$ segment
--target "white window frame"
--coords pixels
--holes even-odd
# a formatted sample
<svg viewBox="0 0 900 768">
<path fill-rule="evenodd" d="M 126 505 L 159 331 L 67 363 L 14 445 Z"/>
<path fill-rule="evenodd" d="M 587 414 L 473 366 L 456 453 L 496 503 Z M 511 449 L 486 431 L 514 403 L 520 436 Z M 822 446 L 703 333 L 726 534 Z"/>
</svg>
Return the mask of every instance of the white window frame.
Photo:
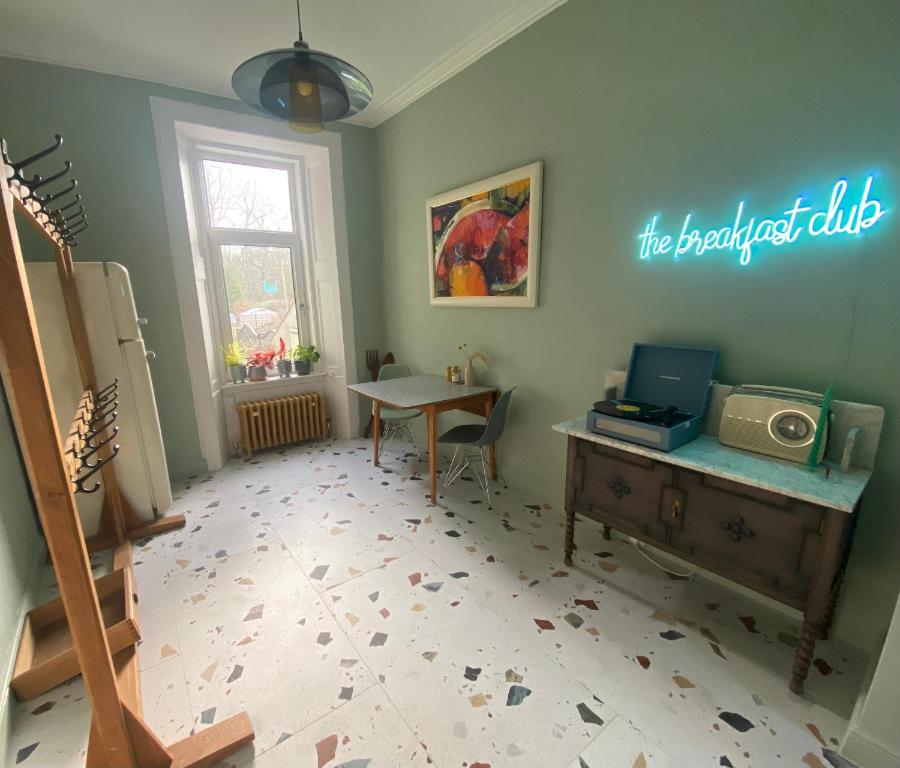
<svg viewBox="0 0 900 768">
<path fill-rule="evenodd" d="M 292 274 L 298 330 L 301 344 L 314 344 L 321 350 L 318 316 L 315 310 L 315 295 L 308 287 L 314 284 L 309 225 L 311 219 L 304 182 L 305 176 L 304 160 L 300 158 L 287 158 L 274 153 L 251 151 L 244 147 L 211 142 L 190 141 L 189 151 L 195 212 L 198 224 L 203 233 L 203 255 L 210 275 L 217 312 L 215 334 L 219 348 L 233 341 L 221 251 L 221 245 L 243 245 L 288 248 L 291 254 Z M 257 230 L 213 226 L 209 216 L 210 210 L 203 164 L 205 160 L 283 170 L 287 173 L 293 231 Z M 224 381 L 229 376 L 222 359 L 220 374 Z"/>
<path fill-rule="evenodd" d="M 361 412 L 347 388 L 347 384 L 359 380 L 355 337 L 341 135 L 331 131 L 300 136 L 285 123 L 253 115 L 151 96 L 150 99 L 175 282 L 201 454 L 211 472 L 221 467 L 234 448 L 234 404 L 236 400 L 258 399 L 303 391 L 318 391 L 324 394 L 333 434 L 341 438 L 359 435 Z M 310 306 L 314 340 L 323 357 L 312 375 L 274 381 L 232 385 L 221 377 L 221 349 L 213 346 L 218 319 L 213 296 L 213 275 L 207 272 L 203 238 L 194 208 L 188 145 L 193 139 L 202 143 L 244 147 L 244 151 L 270 153 L 289 159 L 304 158 L 301 196 L 312 215 L 308 215 L 309 261 L 313 267 L 312 279 L 307 275 L 309 290 L 314 299 Z"/>
</svg>

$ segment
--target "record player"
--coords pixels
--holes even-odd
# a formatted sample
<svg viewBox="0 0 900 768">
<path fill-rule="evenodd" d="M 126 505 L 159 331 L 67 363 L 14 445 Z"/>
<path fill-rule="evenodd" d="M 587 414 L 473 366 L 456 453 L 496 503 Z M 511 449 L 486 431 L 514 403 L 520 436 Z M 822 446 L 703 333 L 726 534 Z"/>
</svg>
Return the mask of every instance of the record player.
<svg viewBox="0 0 900 768">
<path fill-rule="evenodd" d="M 718 350 L 656 345 L 637 343 L 633 347 L 622 398 L 598 401 L 587 414 L 587 428 L 591 431 L 665 451 L 670 451 L 696 438 L 700 433 L 718 357 Z"/>
</svg>

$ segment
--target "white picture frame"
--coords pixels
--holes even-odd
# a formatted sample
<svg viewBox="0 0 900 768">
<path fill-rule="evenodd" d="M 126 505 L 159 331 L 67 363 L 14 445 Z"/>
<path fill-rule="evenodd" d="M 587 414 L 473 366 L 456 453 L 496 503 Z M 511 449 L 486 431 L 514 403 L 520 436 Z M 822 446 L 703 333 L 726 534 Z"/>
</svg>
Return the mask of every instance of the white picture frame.
<svg viewBox="0 0 900 768">
<path fill-rule="evenodd" d="M 539 161 L 432 197 L 426 201 L 427 244 L 430 304 L 434 306 L 514 308 L 532 308 L 537 307 L 540 254 L 540 238 L 543 164 Z M 490 255 L 483 255 L 478 246 L 457 243 L 458 254 L 453 267 L 448 269 L 448 240 L 461 220 L 479 211 L 496 212 L 497 218 L 505 217 L 507 231 L 522 233 L 521 221 L 516 224 L 514 216 L 523 214 L 527 202 L 527 255 L 524 281 L 520 278 L 521 270 L 516 271 L 517 282 L 499 288 L 487 275 Z M 513 191 L 527 181 L 527 193 L 521 192 L 514 199 L 504 196 L 503 189 L 511 186 Z M 477 294 L 449 295 L 454 285 L 456 290 L 471 288 Z M 468 247 L 470 252 L 478 252 L 482 257 L 460 255 Z M 493 242 L 485 251 L 491 251 L 495 246 Z M 521 248 L 516 256 L 521 260 Z M 478 295 L 483 289 L 487 293 Z"/>
</svg>

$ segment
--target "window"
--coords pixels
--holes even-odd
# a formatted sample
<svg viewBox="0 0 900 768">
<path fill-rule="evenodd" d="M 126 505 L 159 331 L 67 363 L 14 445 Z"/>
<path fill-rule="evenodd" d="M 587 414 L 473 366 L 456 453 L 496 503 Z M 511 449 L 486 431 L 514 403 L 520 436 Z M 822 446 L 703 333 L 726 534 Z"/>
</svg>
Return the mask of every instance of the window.
<svg viewBox="0 0 900 768">
<path fill-rule="evenodd" d="M 222 347 L 236 341 L 246 359 L 257 353 L 277 353 L 283 339 L 287 355 L 295 345 L 313 343 L 306 310 L 308 304 L 303 223 L 300 205 L 299 162 L 264 156 L 249 156 L 243 152 L 230 153 L 220 148 L 195 147 L 195 180 L 203 198 L 197 202 L 198 213 L 207 241 L 208 267 L 218 312 L 218 331 Z"/>
</svg>

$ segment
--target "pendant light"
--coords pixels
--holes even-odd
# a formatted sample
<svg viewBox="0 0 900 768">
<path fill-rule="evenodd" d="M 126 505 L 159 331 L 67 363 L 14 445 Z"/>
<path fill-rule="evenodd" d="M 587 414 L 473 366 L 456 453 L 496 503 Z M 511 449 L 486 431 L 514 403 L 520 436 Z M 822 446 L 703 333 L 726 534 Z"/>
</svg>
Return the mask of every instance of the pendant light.
<svg viewBox="0 0 900 768">
<path fill-rule="evenodd" d="M 300 6 L 297 0 L 298 39 L 292 48 L 272 50 L 255 56 L 241 64 L 232 75 L 232 87 L 242 101 L 264 113 L 289 122 L 292 129 L 307 133 L 322 131 L 326 123 L 337 121 L 358 113 L 368 105 L 373 96 L 373 85 L 362 72 L 346 62 L 330 54 L 310 49 L 303 37 L 300 21 Z"/>
</svg>

